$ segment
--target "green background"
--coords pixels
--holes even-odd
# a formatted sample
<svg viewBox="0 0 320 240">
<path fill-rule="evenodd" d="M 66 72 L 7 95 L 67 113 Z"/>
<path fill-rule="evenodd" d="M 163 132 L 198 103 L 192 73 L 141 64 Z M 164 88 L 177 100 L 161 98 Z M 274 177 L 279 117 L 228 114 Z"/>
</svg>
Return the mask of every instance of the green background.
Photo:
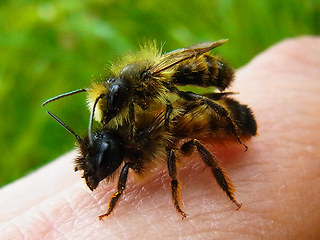
<svg viewBox="0 0 320 240">
<path fill-rule="evenodd" d="M 57 157 L 72 148 L 74 144 L 74 138 L 48 116 L 40 104 L 49 97 L 72 90 L 89 86 L 92 80 L 100 77 L 109 61 L 115 60 L 126 51 L 138 49 L 138 44 L 149 39 L 155 39 L 161 43 L 165 43 L 164 50 L 168 51 L 200 42 L 228 38 L 229 42 L 215 51 L 221 55 L 232 65 L 237 68 L 245 64 L 257 54 L 276 42 L 289 37 L 311 34 L 320 35 L 320 1 L 273 0 L 248 1 L 218 0 L 210 1 L 200 0 L 168 1 L 142 0 L 138 1 L 110 0 L 67 0 L 43 1 L 1 0 L 0 5 L 0 108 L 1 112 L 0 125 L 0 186 L 9 183 Z M 82 134 L 86 132 L 89 114 L 85 105 L 85 93 L 50 104 L 48 108 L 68 124 L 75 132 Z"/>
</svg>

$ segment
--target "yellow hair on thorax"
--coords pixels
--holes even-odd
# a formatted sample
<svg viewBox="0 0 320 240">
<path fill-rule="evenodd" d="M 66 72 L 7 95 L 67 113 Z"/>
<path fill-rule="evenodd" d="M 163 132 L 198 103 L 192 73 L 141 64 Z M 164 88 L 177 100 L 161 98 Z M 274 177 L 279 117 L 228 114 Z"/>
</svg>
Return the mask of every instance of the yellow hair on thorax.
<svg viewBox="0 0 320 240">
<path fill-rule="evenodd" d="M 136 62 L 144 62 L 150 66 L 152 66 L 152 65 L 160 60 L 161 52 L 162 49 L 157 47 L 157 44 L 155 40 L 153 41 L 148 41 L 142 45 L 140 45 L 140 49 L 141 50 L 132 52 L 134 51 L 129 52 L 120 58 L 114 63 L 111 63 L 111 65 L 109 69 L 111 75 L 115 76 L 119 74 L 123 68 L 129 64 Z"/>
</svg>

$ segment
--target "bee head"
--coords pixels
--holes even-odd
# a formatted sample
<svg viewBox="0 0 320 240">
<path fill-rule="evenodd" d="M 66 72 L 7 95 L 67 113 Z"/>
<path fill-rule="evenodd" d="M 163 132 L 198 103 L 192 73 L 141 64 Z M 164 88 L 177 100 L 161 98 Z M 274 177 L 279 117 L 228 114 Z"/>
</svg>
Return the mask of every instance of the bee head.
<svg viewBox="0 0 320 240">
<path fill-rule="evenodd" d="M 78 135 L 69 127 L 51 112 L 47 111 L 49 115 L 75 137 L 79 145 L 79 156 L 75 160 L 75 171 L 82 170 L 84 171 L 82 177 L 85 178 L 87 186 L 92 190 L 97 187 L 100 181 L 112 175 L 118 168 L 122 163 L 124 159 L 124 147 L 123 142 L 121 138 L 117 133 L 113 131 L 103 130 L 98 130 L 91 133 L 92 125 L 93 113 L 89 122 L 89 131 L 88 135 L 84 138 L 82 138 Z"/>
<path fill-rule="evenodd" d="M 75 171 L 79 170 L 83 170 L 83 178 L 85 178 L 86 183 L 88 187 L 92 190 L 96 188 L 100 181 L 112 175 L 119 167 L 122 163 L 124 158 L 124 151 L 122 141 L 120 137 L 116 133 L 102 130 L 98 130 L 100 131 L 93 132 L 91 136 L 92 138 L 90 142 L 89 137 L 83 139 L 83 141 L 79 142 L 79 149 L 80 153 L 79 157 L 75 161 Z"/>
</svg>

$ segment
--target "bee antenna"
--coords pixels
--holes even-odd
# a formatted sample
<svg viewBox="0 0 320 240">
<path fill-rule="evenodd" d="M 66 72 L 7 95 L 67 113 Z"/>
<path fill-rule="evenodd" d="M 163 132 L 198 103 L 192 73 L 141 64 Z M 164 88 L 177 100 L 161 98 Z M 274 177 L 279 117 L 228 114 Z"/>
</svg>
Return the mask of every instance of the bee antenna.
<svg viewBox="0 0 320 240">
<path fill-rule="evenodd" d="M 102 94 L 98 97 L 97 97 L 94 103 L 90 116 L 89 123 L 88 132 L 89 142 L 91 146 L 93 142 L 92 137 L 92 127 L 94 119 L 94 115 L 96 107 L 97 104 L 99 100 L 105 96 L 105 94 Z"/>
<path fill-rule="evenodd" d="M 70 128 L 56 116 L 52 113 L 49 111 L 47 111 L 48 114 L 62 126 L 70 133 L 75 137 L 79 144 L 80 143 L 82 142 L 82 138 L 78 135 Z"/>
<path fill-rule="evenodd" d="M 62 98 L 76 94 L 83 92 L 85 92 L 89 89 L 79 89 L 69 92 L 61 94 L 47 100 L 42 103 L 42 107 L 46 105 L 51 102 L 55 101 L 61 98 Z"/>
</svg>

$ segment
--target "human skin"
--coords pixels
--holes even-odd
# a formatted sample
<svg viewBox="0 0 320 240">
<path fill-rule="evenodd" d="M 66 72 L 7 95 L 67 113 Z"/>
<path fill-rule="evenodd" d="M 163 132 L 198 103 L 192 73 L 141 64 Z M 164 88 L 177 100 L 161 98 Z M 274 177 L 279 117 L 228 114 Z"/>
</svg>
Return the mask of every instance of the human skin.
<svg viewBox="0 0 320 240">
<path fill-rule="evenodd" d="M 79 172 L 74 173 L 72 163 L 76 153 L 70 152 L 28 176 L 0 189 L 0 229 L 1 239 L 169 239 L 317 239 L 320 234 L 320 155 L 319 147 L 320 133 L 320 37 L 302 37 L 283 41 L 270 48 L 256 57 L 247 65 L 237 71 L 236 79 L 231 89 L 241 93 L 234 97 L 244 104 L 248 104 L 254 111 L 258 125 L 258 135 L 246 144 L 250 147 L 246 153 L 240 145 L 218 145 L 212 142 L 205 145 L 222 163 L 236 187 L 235 197 L 244 205 L 236 212 L 236 207 L 216 183 L 209 168 L 207 169 L 197 153 L 184 160 L 184 166 L 178 170 L 181 187 L 182 208 L 188 215 L 184 220 L 175 210 L 171 200 L 170 179 L 165 166 L 159 166 L 144 182 L 138 182 L 129 174 L 127 187 L 111 215 L 102 221 L 98 221 L 98 216 L 104 213 L 111 195 L 115 192 L 116 182 L 107 184 L 103 182 L 92 193 L 86 186 Z"/>
</svg>

